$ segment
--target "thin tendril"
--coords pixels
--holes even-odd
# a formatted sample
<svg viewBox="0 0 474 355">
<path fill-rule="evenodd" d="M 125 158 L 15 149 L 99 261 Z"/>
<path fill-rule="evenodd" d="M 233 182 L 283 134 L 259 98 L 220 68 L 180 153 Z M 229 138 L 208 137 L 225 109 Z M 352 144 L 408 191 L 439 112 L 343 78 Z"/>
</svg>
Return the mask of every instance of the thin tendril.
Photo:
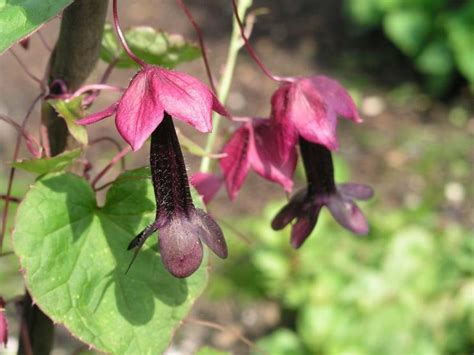
<svg viewBox="0 0 474 355">
<path fill-rule="evenodd" d="M 118 14 L 118 10 L 117 1 L 119 0 L 113 0 L 113 20 L 115 29 L 122 45 L 128 56 L 139 65 L 142 67 L 146 66 L 146 63 L 134 54 L 127 44 L 126 40 L 119 23 Z"/>
<path fill-rule="evenodd" d="M 241 36 L 244 42 L 246 48 L 249 54 L 255 62 L 261 69 L 267 77 L 268 77 L 272 80 L 279 82 L 288 81 L 288 79 L 279 76 L 275 76 L 263 63 L 259 58 L 250 43 L 245 33 L 245 29 L 241 19 L 238 13 L 237 5 L 235 0 L 231 0 L 234 12 L 234 15 L 237 21 L 240 30 Z"/>
<path fill-rule="evenodd" d="M 10 52 L 14 57 L 19 65 L 20 65 L 27 75 L 29 77 L 36 82 L 41 85 L 43 84 L 42 80 L 41 80 L 33 74 L 31 73 L 27 67 L 18 56 L 13 49 L 10 49 Z"/>
<path fill-rule="evenodd" d="M 177 0 L 178 5 L 179 5 L 191 23 L 196 33 L 201 50 L 204 63 L 209 82 L 213 92 L 217 94 L 216 88 L 214 82 L 210 68 L 205 45 L 201 29 L 200 28 L 189 10 L 185 4 L 183 0 Z"/>
<path fill-rule="evenodd" d="M 51 52 L 52 50 L 52 49 L 42 34 L 40 30 L 38 30 L 37 33 L 42 43 L 47 50 Z"/>
<path fill-rule="evenodd" d="M 236 337 L 251 348 L 261 353 L 266 353 L 261 349 L 256 345 L 256 344 L 246 337 L 238 332 L 214 322 L 207 321 L 193 318 L 188 318 L 184 320 L 185 322 L 192 323 L 204 326 L 221 331 L 222 332 L 229 332 L 236 336 Z"/>
<path fill-rule="evenodd" d="M 13 166 L 10 170 L 10 173 L 8 181 L 7 188 L 5 203 L 3 210 L 2 219 L 2 224 L 0 234 L 0 252 L 3 247 L 3 242 L 6 230 L 7 224 L 8 213 L 10 201 L 10 197 L 12 189 L 13 181 L 16 169 Z M 43 97 L 43 93 L 42 93 L 36 97 L 30 106 L 23 120 L 22 125 L 22 129 L 24 129 L 29 117 L 38 101 Z M 22 136 L 20 132 L 17 137 L 15 148 L 14 150 L 13 161 L 16 161 L 18 158 Z"/>
<path fill-rule="evenodd" d="M 122 150 L 116 155 L 112 158 L 110 162 L 106 165 L 102 171 L 98 173 L 98 174 L 94 179 L 91 184 L 94 189 L 96 185 L 99 180 L 119 161 L 127 154 L 131 151 L 131 150 L 130 146 L 128 146 Z"/>
</svg>

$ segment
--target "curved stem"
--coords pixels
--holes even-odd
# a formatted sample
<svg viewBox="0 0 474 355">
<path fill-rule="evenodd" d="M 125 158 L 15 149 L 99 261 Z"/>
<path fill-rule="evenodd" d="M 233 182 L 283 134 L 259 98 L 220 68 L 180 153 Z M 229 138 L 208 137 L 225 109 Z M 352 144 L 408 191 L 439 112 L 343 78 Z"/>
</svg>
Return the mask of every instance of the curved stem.
<svg viewBox="0 0 474 355">
<path fill-rule="evenodd" d="M 122 45 L 128 56 L 139 65 L 142 67 L 146 66 L 146 63 L 135 55 L 131 50 L 128 45 L 119 23 L 118 14 L 118 8 L 117 1 L 119 0 L 113 0 L 113 20 L 115 29 Z"/>
<path fill-rule="evenodd" d="M 243 40 L 246 48 L 249 54 L 255 62 L 261 69 L 268 78 L 277 82 L 288 81 L 288 79 L 272 74 L 270 70 L 265 66 L 256 53 L 250 43 L 245 33 L 245 29 L 238 11 L 236 0 L 231 0 L 234 12 L 234 15 L 240 30 L 240 33 Z"/>
<path fill-rule="evenodd" d="M 192 323 L 214 329 L 223 332 L 229 332 L 231 333 L 244 343 L 250 347 L 250 348 L 263 354 L 266 353 L 261 349 L 256 345 L 256 344 L 246 337 L 239 332 L 235 331 L 230 328 L 224 326 L 217 323 L 212 322 L 204 320 L 192 318 L 188 318 L 183 321 L 185 322 Z"/>
<path fill-rule="evenodd" d="M 103 170 L 99 172 L 97 176 L 94 179 L 91 184 L 94 189 L 97 183 L 109 170 L 127 154 L 131 151 L 131 150 L 130 146 L 128 146 L 122 150 L 116 155 L 112 158 L 110 162 L 105 166 Z"/>
<path fill-rule="evenodd" d="M 86 92 L 91 91 L 98 91 L 102 90 L 117 91 L 117 92 L 124 91 L 124 88 L 106 84 L 88 84 L 90 85 L 85 85 L 78 89 L 70 98 L 75 98 L 81 95 Z"/>
<path fill-rule="evenodd" d="M 210 68 L 205 45 L 201 29 L 200 28 L 194 19 L 191 13 L 185 4 L 183 0 L 176 0 L 181 8 L 191 23 L 195 30 L 201 50 L 205 67 L 209 82 L 213 92 L 216 94 L 216 89 Z"/>
</svg>

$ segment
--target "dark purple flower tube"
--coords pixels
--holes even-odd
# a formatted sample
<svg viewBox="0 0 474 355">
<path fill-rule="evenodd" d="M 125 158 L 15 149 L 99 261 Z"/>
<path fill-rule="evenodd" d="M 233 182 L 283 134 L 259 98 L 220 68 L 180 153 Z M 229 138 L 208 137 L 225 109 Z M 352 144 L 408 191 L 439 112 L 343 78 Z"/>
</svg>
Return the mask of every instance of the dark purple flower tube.
<svg viewBox="0 0 474 355">
<path fill-rule="evenodd" d="M 222 258 L 227 258 L 227 246 L 222 232 L 220 228 L 210 215 L 194 206 L 190 192 L 188 179 L 184 160 L 171 116 L 166 113 L 164 119 L 151 135 L 150 164 L 156 202 L 156 220 L 133 239 L 128 248 L 139 250 L 147 238 L 151 236 L 155 231 L 159 231 L 159 243 L 161 257 L 164 265 L 170 273 L 176 277 L 183 278 L 189 276 L 199 268 L 203 256 L 202 243 L 206 244 L 216 255 Z"/>
<path fill-rule="evenodd" d="M 296 220 L 291 229 L 291 244 L 295 249 L 300 247 L 314 229 L 322 207 L 327 206 L 335 220 L 342 226 L 355 234 L 362 235 L 367 234 L 369 229 L 366 219 L 353 200 L 369 200 L 373 195 L 373 191 L 369 186 L 358 184 L 346 184 L 336 185 L 334 178 L 334 168 L 330 150 L 323 145 L 309 142 L 300 136 L 299 143 L 307 180 L 307 187 L 300 190 L 291 198 L 288 204 L 284 206 L 272 221 L 272 228 L 276 230 L 282 229 L 294 220 Z"/>
</svg>

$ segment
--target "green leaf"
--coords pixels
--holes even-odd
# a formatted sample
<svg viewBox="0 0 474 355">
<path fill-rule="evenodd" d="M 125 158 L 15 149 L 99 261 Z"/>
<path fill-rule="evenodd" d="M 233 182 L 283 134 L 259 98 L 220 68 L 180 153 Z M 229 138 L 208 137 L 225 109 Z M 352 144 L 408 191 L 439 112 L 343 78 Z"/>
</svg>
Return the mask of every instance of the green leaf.
<svg viewBox="0 0 474 355">
<path fill-rule="evenodd" d="M 384 30 L 386 34 L 406 55 L 413 56 L 421 49 L 428 35 L 431 28 L 431 21 L 428 14 L 427 14 L 422 11 L 413 10 L 409 11 L 400 10 L 389 14 L 384 20 Z"/>
<path fill-rule="evenodd" d="M 77 97 L 70 100 L 52 99 L 47 101 L 65 121 L 69 132 L 77 141 L 83 145 L 88 145 L 88 137 L 87 132 L 85 127 L 78 125 L 75 121 L 81 118 L 85 115 L 82 103 L 84 96 L 81 95 Z"/>
<path fill-rule="evenodd" d="M 0 0 L 0 55 L 16 42 L 26 37 L 46 22 L 62 11 L 65 7 L 72 3 L 72 0 L 58 0 L 54 1 L 36 0 Z"/>
<path fill-rule="evenodd" d="M 13 163 L 12 166 L 23 170 L 41 175 L 54 172 L 63 171 L 73 163 L 76 159 L 80 157 L 81 153 L 81 149 L 76 149 L 71 151 L 67 151 L 59 155 L 50 158 L 46 158 L 26 160 L 18 161 Z"/>
<path fill-rule="evenodd" d="M 20 258 L 27 286 L 34 300 L 44 312 L 56 322 L 62 323 L 79 339 L 101 351 L 114 354 L 160 354 L 166 349 L 176 329 L 206 285 L 207 277 L 205 262 L 197 272 L 187 279 L 175 279 L 165 270 L 156 249 L 156 239 L 150 237 L 129 272 L 124 274 L 133 254 L 126 247 L 136 234 L 154 219 L 155 209 L 153 189 L 147 177 L 149 173 L 148 169 L 139 169 L 121 175 L 107 193 L 105 205 L 99 208 L 93 191 L 87 182 L 80 177 L 67 173 L 48 175 L 36 182 L 26 195 L 18 210 L 13 240 L 15 251 Z"/>
<path fill-rule="evenodd" d="M 181 35 L 173 34 L 169 34 L 165 32 L 157 31 L 151 27 L 142 26 L 131 28 L 125 32 L 126 39 L 132 51 L 139 57 L 149 64 L 159 65 L 168 68 L 173 68 L 179 64 L 193 60 L 197 58 L 201 55 L 200 49 L 195 45 L 185 41 Z M 134 61 L 130 59 L 116 39 L 114 31 L 111 25 L 106 24 L 102 41 L 102 47 L 100 56 L 102 60 L 111 63 L 117 60 L 116 66 L 120 68 L 134 68 L 138 66 Z"/>
</svg>

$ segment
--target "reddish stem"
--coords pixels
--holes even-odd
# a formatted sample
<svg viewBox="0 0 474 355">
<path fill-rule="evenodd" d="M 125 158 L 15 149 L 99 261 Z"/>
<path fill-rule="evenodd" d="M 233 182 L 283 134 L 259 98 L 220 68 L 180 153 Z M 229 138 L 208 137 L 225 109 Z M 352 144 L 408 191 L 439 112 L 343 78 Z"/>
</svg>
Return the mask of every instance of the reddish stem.
<svg viewBox="0 0 474 355">
<path fill-rule="evenodd" d="M 27 323 L 22 318 L 21 322 L 20 331 L 21 335 L 20 338 L 23 343 L 23 347 L 24 349 L 25 355 L 33 355 L 33 352 L 30 338 L 27 326 Z"/>
<path fill-rule="evenodd" d="M 4 200 L 8 200 L 12 202 L 19 203 L 21 202 L 21 199 L 17 197 L 12 196 L 8 196 L 4 194 L 0 194 L 0 199 Z"/>
<path fill-rule="evenodd" d="M 0 114 L 0 120 L 5 122 L 9 124 L 18 131 L 21 136 L 25 139 L 28 150 L 35 158 L 40 158 L 41 156 L 41 146 L 40 144 L 34 137 L 27 133 L 25 129 L 8 116 Z M 34 146 L 35 144 L 38 148 L 37 150 Z"/>
<path fill-rule="evenodd" d="M 130 146 L 128 146 L 122 150 L 116 155 L 112 158 L 110 162 L 106 165 L 102 171 L 98 173 L 98 174 L 94 179 L 91 184 L 94 189 L 97 183 L 111 168 L 127 154 L 131 151 L 131 150 Z"/>
<path fill-rule="evenodd" d="M 0 253 L 3 247 L 3 242 L 6 230 L 9 206 L 14 177 L 16 169 L 13 166 L 10 170 L 10 172 L 7 187 L 6 197 L 2 215 L 2 223 L 0 235 Z M 40 95 L 36 97 L 30 106 L 24 118 L 21 126 L 24 131 L 24 129 L 29 117 L 38 101 L 43 97 L 43 92 Z M 17 161 L 18 157 L 21 143 L 22 135 L 20 132 L 17 137 L 15 148 L 14 150 L 13 161 Z"/>
<path fill-rule="evenodd" d="M 231 333 L 252 349 L 261 353 L 266 353 L 261 349 L 256 345 L 256 344 L 246 337 L 239 332 L 235 331 L 230 328 L 224 326 L 217 323 L 211 322 L 209 321 L 192 318 L 186 318 L 185 322 L 197 324 L 223 332 L 227 332 Z"/>
<path fill-rule="evenodd" d="M 40 129 L 40 139 L 41 145 L 43 148 L 45 156 L 49 158 L 50 156 L 51 158 L 51 152 L 49 140 L 47 127 L 42 123 L 40 125 L 39 131 Z"/>
<path fill-rule="evenodd" d="M 72 99 L 75 98 L 89 91 L 102 91 L 100 90 L 118 91 L 116 92 L 124 91 L 124 88 L 119 87 L 111 85 L 105 84 L 99 83 L 101 84 L 91 84 L 82 86 L 82 87 L 75 91 L 73 95 L 68 98 Z"/>
<path fill-rule="evenodd" d="M 113 16 L 114 26 L 121 43 L 124 49 L 128 56 L 140 66 L 142 67 L 146 66 L 146 63 L 135 55 L 131 50 L 128 45 L 119 23 L 118 12 L 118 8 L 117 1 L 119 0 L 113 0 Z"/>
<path fill-rule="evenodd" d="M 201 29 L 200 28 L 189 10 L 185 4 L 183 0 L 177 0 L 178 5 L 179 5 L 191 23 L 196 33 L 201 50 L 204 63 L 209 82 L 213 92 L 217 94 L 216 88 L 214 82 L 210 68 L 209 61 L 208 62 L 207 52 L 204 41 Z"/>
<path fill-rule="evenodd" d="M 106 137 L 100 137 L 96 139 L 89 142 L 89 146 L 102 142 L 109 142 L 113 144 L 119 153 L 120 153 L 122 149 L 119 143 L 114 138 L 105 136 Z M 125 161 L 122 157 L 121 162 L 121 169 L 124 170 L 125 170 Z"/>
<path fill-rule="evenodd" d="M 257 65 L 259 66 L 266 76 L 275 81 L 279 82 L 283 82 L 292 81 L 290 78 L 286 78 L 274 75 L 263 63 L 258 56 L 251 45 L 245 33 L 245 29 L 238 12 L 236 0 L 232 0 L 233 11 L 240 30 L 241 36 L 244 42 L 246 48 L 249 54 Z"/>
<path fill-rule="evenodd" d="M 38 30 L 37 33 L 41 41 L 44 46 L 48 51 L 52 52 L 52 48 L 51 48 L 42 34 L 40 30 Z"/>
</svg>

